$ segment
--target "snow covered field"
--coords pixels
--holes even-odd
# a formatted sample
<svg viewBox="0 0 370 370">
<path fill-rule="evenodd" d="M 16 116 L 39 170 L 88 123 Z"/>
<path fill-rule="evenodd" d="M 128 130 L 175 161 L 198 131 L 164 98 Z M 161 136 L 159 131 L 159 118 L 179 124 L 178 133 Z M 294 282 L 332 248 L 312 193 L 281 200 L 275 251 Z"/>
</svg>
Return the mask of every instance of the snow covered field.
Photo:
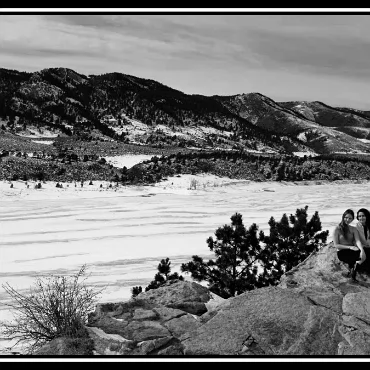
<svg viewBox="0 0 370 370">
<path fill-rule="evenodd" d="M 104 157 L 107 161 L 109 163 L 116 167 L 123 168 L 121 167 L 126 166 L 126 168 L 129 168 L 138 163 L 147 160 L 151 159 L 154 155 L 133 155 L 127 154 L 129 155 L 121 156 L 108 156 Z"/>
<path fill-rule="evenodd" d="M 242 213 L 244 223 L 247 227 L 254 222 L 264 231 L 268 233 L 268 220 L 272 216 L 279 220 L 284 213 L 294 213 L 296 209 L 308 205 L 309 218 L 317 209 L 324 229 L 332 230 L 339 221 L 344 210 L 351 207 L 355 212 L 361 207 L 370 208 L 368 198 L 370 183 L 337 183 L 317 185 L 308 185 L 288 183 L 239 181 L 205 175 L 182 175 L 152 186 L 120 187 L 109 187 L 109 183 L 95 181 L 93 185 L 63 184 L 63 188 L 58 188 L 51 182 L 42 185 L 42 189 L 34 189 L 32 183 L 28 189 L 23 181 L 13 182 L 13 189 L 8 182 L 0 182 L 0 206 L 2 211 L 0 217 L 0 320 L 12 318 L 10 313 L 3 304 L 9 299 L 1 285 L 7 282 L 19 291 L 26 292 L 33 283 L 36 276 L 53 274 L 76 273 L 83 264 L 87 264 L 90 275 L 86 283 L 105 288 L 100 302 L 127 300 L 131 297 L 131 287 L 139 285 L 145 288 L 157 272 L 156 268 L 161 258 L 170 257 L 172 272 L 180 272 L 181 263 L 190 261 L 192 255 L 197 254 L 207 258 L 211 256 L 205 240 L 220 226 L 230 223 L 230 217 L 236 212 Z M 125 162 L 116 158 L 120 165 L 130 166 L 133 162 Z M 143 160 L 142 156 L 136 160 Z"/>
</svg>

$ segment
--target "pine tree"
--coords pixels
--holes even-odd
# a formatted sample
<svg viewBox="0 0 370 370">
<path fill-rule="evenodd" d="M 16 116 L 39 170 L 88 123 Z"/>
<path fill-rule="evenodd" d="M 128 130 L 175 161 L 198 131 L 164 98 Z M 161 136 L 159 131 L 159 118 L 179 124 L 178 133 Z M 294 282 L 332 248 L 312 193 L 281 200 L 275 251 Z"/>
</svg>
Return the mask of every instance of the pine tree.
<svg viewBox="0 0 370 370">
<path fill-rule="evenodd" d="M 258 275 L 258 260 L 262 250 L 257 233 L 259 227 L 253 223 L 248 230 L 244 226 L 241 214 L 235 213 L 231 218 L 231 225 L 226 225 L 218 228 L 215 232 L 216 240 L 211 237 L 207 238 L 207 243 L 210 250 L 215 253 L 216 259 L 205 262 L 201 257 L 194 255 L 192 261 L 181 266 L 181 271 L 191 273 L 191 277 L 197 281 L 208 281 L 210 291 L 224 298 L 229 298 L 260 286 Z"/>
<path fill-rule="evenodd" d="M 277 167 L 276 168 L 275 172 L 276 171 L 275 175 L 273 179 L 275 181 L 280 181 L 284 180 L 285 173 L 285 169 L 286 167 L 285 163 L 281 160 Z"/>
<path fill-rule="evenodd" d="M 261 277 L 264 281 L 264 285 L 275 285 L 283 274 L 304 260 L 313 252 L 319 250 L 327 241 L 328 231 L 321 231 L 321 223 L 317 210 L 308 222 L 307 220 L 307 213 L 308 205 L 303 208 L 297 209 L 295 215 L 288 216 L 284 213 L 280 221 L 276 222 L 272 216 L 269 221 L 270 231 L 269 236 L 263 236 L 262 240 L 265 245 L 261 260 L 263 261 L 263 273 Z"/>
<path fill-rule="evenodd" d="M 136 286 L 132 288 L 131 291 L 133 297 L 134 297 L 141 293 L 142 291 L 142 287 L 140 286 Z"/>
<path fill-rule="evenodd" d="M 145 289 L 145 292 L 152 289 L 156 289 L 163 285 L 168 281 L 173 280 L 184 280 L 184 278 L 176 272 L 171 275 L 171 266 L 170 268 L 171 263 L 168 257 L 166 259 L 162 259 L 160 263 L 158 264 L 157 269 L 158 271 L 154 277 L 154 278 Z M 132 297 L 136 296 L 143 291 L 141 286 L 137 286 L 131 289 Z"/>
</svg>

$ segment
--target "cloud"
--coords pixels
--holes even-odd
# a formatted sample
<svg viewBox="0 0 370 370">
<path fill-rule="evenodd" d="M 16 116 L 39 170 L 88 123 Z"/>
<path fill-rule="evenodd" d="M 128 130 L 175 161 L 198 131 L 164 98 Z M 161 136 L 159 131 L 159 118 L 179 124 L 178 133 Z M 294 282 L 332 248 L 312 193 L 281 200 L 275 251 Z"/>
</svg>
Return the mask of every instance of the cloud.
<svg viewBox="0 0 370 370">
<path fill-rule="evenodd" d="M 1 21 L 5 26 L 0 28 L 0 40 L 14 42 L 13 48 L 5 50 L 14 53 L 16 48 L 27 50 L 28 55 L 32 54 L 31 48 L 44 54 L 54 49 L 67 55 L 86 56 L 96 55 L 98 59 L 122 60 L 130 65 L 139 64 L 160 68 L 164 65 L 175 69 L 184 68 L 188 70 L 206 66 L 217 68 L 235 68 L 288 69 L 293 68 L 298 71 L 337 74 L 346 72 L 356 76 L 362 76 L 368 72 L 368 61 L 370 54 L 368 16 L 324 15 L 293 15 L 215 14 L 211 15 L 121 14 L 104 15 L 100 14 L 54 14 L 42 15 L 2 16 Z"/>
<path fill-rule="evenodd" d="M 97 74 L 115 71 L 153 79 L 185 92 L 210 95 L 217 94 L 229 94 L 255 91 L 267 94 L 274 92 L 274 98 L 298 95 L 302 97 L 306 94 L 312 97 L 317 92 L 318 100 L 326 101 L 323 90 L 327 96 L 338 96 L 338 88 L 343 85 L 352 90 L 341 97 L 342 101 L 346 97 L 357 100 L 356 94 L 365 96 L 370 92 L 366 85 L 369 81 L 370 63 L 370 28 L 369 15 L 356 15 L 338 14 L 334 15 L 252 14 L 131 14 L 44 14 L 0 15 L 0 66 L 7 68 L 18 68 L 22 70 L 37 70 L 53 66 L 64 66 L 85 74 Z"/>
<path fill-rule="evenodd" d="M 311 35 L 304 36 L 295 34 L 279 34 L 278 32 L 273 35 L 265 31 L 254 31 L 252 40 L 250 46 L 254 53 L 259 56 L 262 66 L 268 68 L 281 68 L 288 69 L 293 68 L 298 71 L 307 71 L 322 74 L 327 74 L 340 75 L 347 73 L 354 77 L 364 77 L 368 76 L 370 69 L 369 61 L 370 57 L 370 40 L 346 39 L 339 40 L 321 36 Z"/>
<path fill-rule="evenodd" d="M 201 65 L 215 66 L 229 62 L 238 62 L 241 52 L 251 57 L 242 59 L 243 64 L 249 61 L 253 64 L 253 56 L 245 45 L 239 45 L 233 41 L 229 31 L 230 27 L 226 19 L 221 16 L 198 16 L 180 15 L 174 16 L 160 15 L 45 15 L 44 19 L 55 27 L 60 27 L 61 32 L 68 33 L 72 32 L 77 36 L 83 33 L 87 38 L 99 33 L 106 43 L 110 43 L 116 54 L 129 53 L 136 62 L 146 64 L 145 59 L 151 62 L 153 68 L 165 65 L 175 69 L 184 68 L 194 68 L 194 64 Z"/>
<path fill-rule="evenodd" d="M 339 75 L 347 74 L 355 78 L 368 76 L 370 66 L 368 62 L 370 55 L 370 27 L 369 16 L 319 15 L 266 15 L 255 19 L 252 15 L 249 19 L 248 26 L 240 27 L 239 41 L 246 49 L 253 54 L 261 69 L 292 70 L 296 72 Z M 245 54 L 240 54 L 240 60 L 245 59 Z"/>
<path fill-rule="evenodd" d="M 94 58 L 98 56 L 97 53 L 91 50 L 86 50 L 82 49 L 78 50 L 74 49 L 63 49 L 43 47 L 37 47 L 31 46 L 27 44 L 22 43 L 18 43 L 0 42 L 0 48 L 2 53 L 15 56 L 28 57 L 39 57 L 44 58 L 51 57 L 59 57 L 63 56 L 72 57 L 87 57 Z"/>
</svg>

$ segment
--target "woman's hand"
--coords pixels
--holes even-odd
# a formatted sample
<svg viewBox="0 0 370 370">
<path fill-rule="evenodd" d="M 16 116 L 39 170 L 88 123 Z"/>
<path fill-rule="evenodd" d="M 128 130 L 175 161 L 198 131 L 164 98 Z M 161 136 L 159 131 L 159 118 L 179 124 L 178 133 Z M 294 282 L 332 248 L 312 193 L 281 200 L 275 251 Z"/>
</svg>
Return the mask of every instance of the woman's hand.
<svg viewBox="0 0 370 370">
<path fill-rule="evenodd" d="M 356 251 L 360 249 L 356 246 L 349 246 L 349 248 L 348 249 Z"/>
<path fill-rule="evenodd" d="M 364 251 L 362 250 L 361 249 L 360 256 L 361 262 L 359 263 L 363 263 L 366 259 L 366 255 Z"/>
</svg>

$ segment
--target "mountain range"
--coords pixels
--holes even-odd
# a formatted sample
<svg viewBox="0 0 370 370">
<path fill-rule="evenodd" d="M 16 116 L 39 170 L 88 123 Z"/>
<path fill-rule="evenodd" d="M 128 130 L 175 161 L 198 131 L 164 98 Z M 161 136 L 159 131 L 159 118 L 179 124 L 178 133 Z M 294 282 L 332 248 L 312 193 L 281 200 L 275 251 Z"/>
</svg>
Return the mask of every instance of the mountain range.
<svg viewBox="0 0 370 370">
<path fill-rule="evenodd" d="M 155 81 L 115 72 L 99 75 L 84 75 L 67 68 L 49 68 L 32 73 L 0 68 L 0 127 L 16 138 L 77 137 L 81 140 L 113 140 L 117 142 L 164 147 L 239 149 L 264 152 L 283 153 L 304 152 L 309 154 L 350 153 L 370 153 L 370 112 L 344 107 L 333 107 L 318 101 L 301 101 L 277 102 L 259 93 L 251 93 L 228 96 L 207 96 L 186 94 Z"/>
</svg>

